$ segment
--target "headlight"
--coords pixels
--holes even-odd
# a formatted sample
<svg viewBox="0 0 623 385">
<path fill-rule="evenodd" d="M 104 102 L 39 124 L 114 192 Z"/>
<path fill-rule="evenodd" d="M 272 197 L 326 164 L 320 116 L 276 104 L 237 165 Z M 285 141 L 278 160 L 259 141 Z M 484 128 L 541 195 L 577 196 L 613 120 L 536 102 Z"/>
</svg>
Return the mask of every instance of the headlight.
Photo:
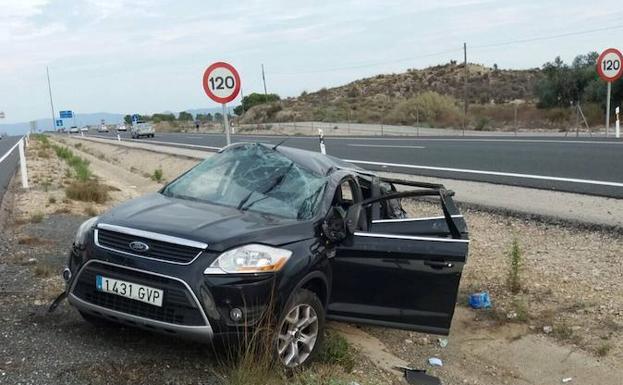
<svg viewBox="0 0 623 385">
<path fill-rule="evenodd" d="M 251 244 L 233 249 L 223 253 L 204 271 L 204 274 L 225 274 L 230 273 L 234 274 L 255 273 L 272 272 L 279 271 L 285 264 L 292 254 L 290 250 L 281 249 L 258 244 Z"/>
<path fill-rule="evenodd" d="M 78 229 L 76 233 L 74 241 L 74 245 L 79 248 L 84 248 L 88 234 L 91 228 L 95 223 L 99 217 L 92 217 L 81 224 Z"/>
</svg>

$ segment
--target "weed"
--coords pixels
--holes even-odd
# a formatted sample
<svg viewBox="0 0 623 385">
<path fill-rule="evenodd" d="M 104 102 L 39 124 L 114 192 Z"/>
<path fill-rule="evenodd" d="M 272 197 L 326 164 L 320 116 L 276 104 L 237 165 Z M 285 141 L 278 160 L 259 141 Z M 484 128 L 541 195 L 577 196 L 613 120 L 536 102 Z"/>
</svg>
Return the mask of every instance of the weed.
<svg viewBox="0 0 623 385">
<path fill-rule="evenodd" d="M 93 217 L 98 215 L 98 211 L 92 206 L 87 206 L 84 211 L 84 213 L 88 216 Z"/>
<path fill-rule="evenodd" d="M 67 214 L 71 212 L 71 210 L 67 207 L 60 207 L 62 208 L 58 208 L 55 212 L 57 214 Z"/>
<path fill-rule="evenodd" d="M 30 222 L 33 223 L 41 223 L 44 217 L 44 214 L 41 212 L 37 212 L 33 214 L 32 215 L 30 218 Z"/>
<path fill-rule="evenodd" d="M 516 294 L 520 292 L 521 288 L 521 279 L 520 275 L 522 266 L 522 254 L 520 249 L 518 240 L 515 238 L 513 241 L 510 253 L 510 263 L 507 280 L 507 284 L 509 289 L 511 293 Z"/>
<path fill-rule="evenodd" d="M 82 143 L 77 143 L 73 146 L 77 149 L 81 149 L 82 145 Z"/>
<path fill-rule="evenodd" d="M 66 187 L 66 196 L 71 199 L 88 202 L 103 203 L 109 199 L 107 187 L 97 182 L 97 181 L 90 180 L 88 181 L 75 181 Z"/>
<path fill-rule="evenodd" d="M 562 341 L 569 341 L 574 342 L 578 339 L 574 334 L 573 330 L 565 321 L 561 321 L 563 322 L 556 323 L 553 327 L 552 333 L 555 338 Z"/>
<path fill-rule="evenodd" d="M 51 204 L 55 204 L 56 202 L 56 198 L 52 196 L 50 198 L 49 196 L 48 202 Z"/>
<path fill-rule="evenodd" d="M 163 178 L 163 172 L 161 168 L 159 166 L 159 168 L 154 170 L 153 174 L 151 175 L 151 179 L 159 183 L 162 182 Z"/>
<path fill-rule="evenodd" d="M 529 311 L 527 306 L 525 302 L 519 299 L 514 299 L 513 304 L 512 302 L 513 310 L 516 315 L 515 320 L 518 322 L 528 322 L 530 318 Z"/>
<path fill-rule="evenodd" d="M 603 357 L 607 356 L 610 351 L 612 347 L 612 345 L 611 344 L 607 342 L 603 342 L 602 344 L 597 347 L 596 352 L 598 356 Z"/>
<path fill-rule="evenodd" d="M 43 264 L 38 264 L 35 268 L 34 272 L 35 276 L 42 278 L 46 278 L 50 277 L 56 273 L 56 271 L 55 267 L 45 263 L 41 263 Z"/>
<path fill-rule="evenodd" d="M 41 187 L 42 186 L 44 191 L 47 192 L 48 192 L 49 188 L 51 185 L 51 183 L 49 179 L 47 179 L 41 183 Z"/>
<path fill-rule="evenodd" d="M 50 241 L 36 237 L 30 236 L 23 236 L 18 239 L 18 244 L 23 245 L 39 245 L 48 243 Z"/>
<path fill-rule="evenodd" d="M 45 158 L 46 159 L 50 157 L 50 156 L 47 150 L 43 149 L 41 149 L 37 152 L 37 156 L 41 158 Z"/>
<path fill-rule="evenodd" d="M 341 365 L 346 372 L 351 372 L 355 364 L 355 359 L 353 351 L 349 346 L 345 338 L 337 332 L 332 330 L 327 330 L 323 346 L 321 348 L 319 356 L 319 361 L 325 363 Z"/>
</svg>

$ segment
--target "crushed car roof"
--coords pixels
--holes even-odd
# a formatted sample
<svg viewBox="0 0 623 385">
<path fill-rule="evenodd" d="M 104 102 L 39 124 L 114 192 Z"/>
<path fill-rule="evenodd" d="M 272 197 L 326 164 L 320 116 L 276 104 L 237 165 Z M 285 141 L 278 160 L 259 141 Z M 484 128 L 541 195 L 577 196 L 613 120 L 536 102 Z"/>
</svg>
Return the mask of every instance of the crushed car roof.
<svg viewBox="0 0 623 385">
<path fill-rule="evenodd" d="M 374 173 L 353 164 L 332 156 L 312 151 L 279 145 L 264 143 L 240 142 L 242 143 L 236 143 L 222 149 L 224 151 L 230 148 L 237 147 L 243 145 L 258 145 L 273 149 L 277 151 L 299 165 L 319 175 L 327 175 L 336 170 L 341 169 L 350 169 L 357 172 L 362 172 L 368 174 L 374 174 Z"/>
</svg>

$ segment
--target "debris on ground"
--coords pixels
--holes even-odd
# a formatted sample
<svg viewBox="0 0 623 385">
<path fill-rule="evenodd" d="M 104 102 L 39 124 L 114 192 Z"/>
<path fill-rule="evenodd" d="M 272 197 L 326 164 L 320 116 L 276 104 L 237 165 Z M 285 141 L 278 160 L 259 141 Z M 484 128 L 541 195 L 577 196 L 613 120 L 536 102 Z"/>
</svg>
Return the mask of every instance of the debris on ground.
<svg viewBox="0 0 623 385">
<path fill-rule="evenodd" d="M 489 294 L 486 290 L 481 292 L 473 293 L 469 295 L 468 302 L 470 307 L 474 309 L 487 309 L 492 307 Z"/>
<path fill-rule="evenodd" d="M 439 366 L 439 367 L 443 366 L 443 363 L 441 359 L 436 357 L 432 357 L 428 359 L 429 364 L 432 366 Z"/>
</svg>

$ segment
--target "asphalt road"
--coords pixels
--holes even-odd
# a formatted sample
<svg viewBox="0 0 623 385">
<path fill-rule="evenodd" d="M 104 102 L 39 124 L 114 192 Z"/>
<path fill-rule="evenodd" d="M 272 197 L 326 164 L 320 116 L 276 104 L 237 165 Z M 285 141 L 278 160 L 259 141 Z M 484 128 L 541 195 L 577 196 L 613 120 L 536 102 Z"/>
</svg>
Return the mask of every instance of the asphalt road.
<svg viewBox="0 0 623 385">
<path fill-rule="evenodd" d="M 12 136 L 10 137 L 5 137 L 0 140 L 0 202 L 1 202 L 11 178 L 14 174 L 19 162 L 19 157 L 18 150 L 16 147 L 9 155 L 8 153 L 14 145 L 18 142 L 21 137 L 19 136 Z"/>
<path fill-rule="evenodd" d="M 600 138 L 523 137 L 519 138 L 476 137 L 336 137 L 325 137 L 327 153 L 356 163 L 364 168 L 438 177 L 477 181 L 623 198 L 623 140 Z M 140 139 L 152 143 L 213 149 L 225 146 L 225 135 L 205 134 L 157 133 L 155 138 Z M 232 141 L 277 143 L 285 139 L 284 145 L 319 151 L 318 137 L 233 135 Z M 117 133 L 96 134 L 103 137 L 115 137 Z M 128 138 L 127 133 L 121 133 L 122 138 Z"/>
</svg>

